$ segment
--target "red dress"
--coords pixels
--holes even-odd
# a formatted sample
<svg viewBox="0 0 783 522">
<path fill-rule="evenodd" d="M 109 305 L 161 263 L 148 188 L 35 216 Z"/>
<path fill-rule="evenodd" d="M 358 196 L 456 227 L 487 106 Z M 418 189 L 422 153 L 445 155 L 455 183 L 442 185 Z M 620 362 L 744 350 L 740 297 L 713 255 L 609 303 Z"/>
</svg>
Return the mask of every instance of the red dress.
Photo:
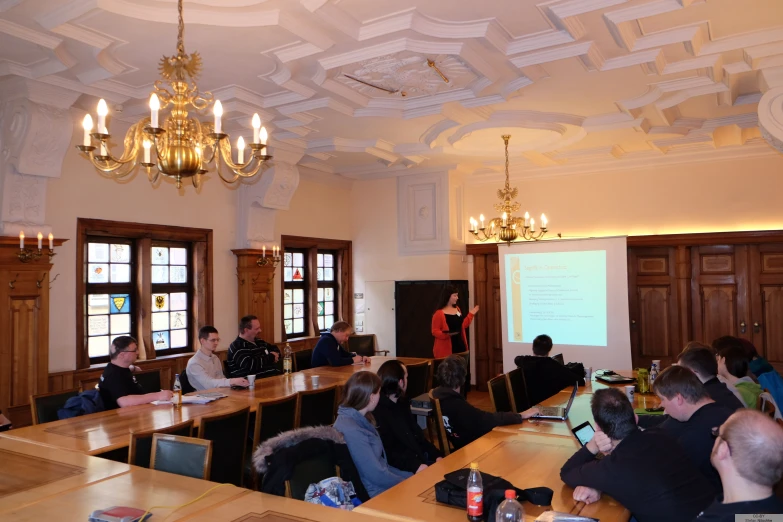
<svg viewBox="0 0 783 522">
<path fill-rule="evenodd" d="M 443 332 L 449 330 L 445 314 L 442 309 L 435 312 L 433 316 L 431 328 L 432 334 L 435 338 L 433 349 L 433 356 L 436 358 L 441 358 L 452 354 L 452 349 L 451 336 Z M 462 323 L 461 335 L 465 346 L 468 346 L 467 338 L 464 330 L 469 327 L 474 317 L 473 313 L 468 313 Z M 456 310 L 460 311 L 458 306 Z"/>
</svg>

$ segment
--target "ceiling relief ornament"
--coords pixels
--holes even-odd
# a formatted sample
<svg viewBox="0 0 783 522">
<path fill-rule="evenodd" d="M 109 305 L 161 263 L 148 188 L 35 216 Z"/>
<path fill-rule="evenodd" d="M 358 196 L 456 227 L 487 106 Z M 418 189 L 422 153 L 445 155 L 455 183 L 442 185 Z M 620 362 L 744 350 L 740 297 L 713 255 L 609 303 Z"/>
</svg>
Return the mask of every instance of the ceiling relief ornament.
<svg viewBox="0 0 783 522">
<path fill-rule="evenodd" d="M 459 58 L 449 55 L 440 55 L 434 58 L 407 52 L 394 55 L 381 56 L 343 67 L 338 80 L 364 94 L 372 97 L 393 95 L 411 97 L 431 95 L 456 89 L 464 88 L 477 79 L 477 75 Z"/>
</svg>

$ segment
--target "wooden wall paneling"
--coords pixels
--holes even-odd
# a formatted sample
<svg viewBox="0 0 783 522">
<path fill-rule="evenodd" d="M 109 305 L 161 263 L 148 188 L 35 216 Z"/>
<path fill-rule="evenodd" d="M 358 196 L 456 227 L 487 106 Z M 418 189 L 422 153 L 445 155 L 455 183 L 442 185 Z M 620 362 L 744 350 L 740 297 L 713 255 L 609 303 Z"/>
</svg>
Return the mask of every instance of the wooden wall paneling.
<svg viewBox="0 0 783 522">
<path fill-rule="evenodd" d="M 485 386 L 488 381 L 493 377 L 503 372 L 503 358 L 502 325 L 502 321 L 494 321 L 490 325 L 487 333 L 489 357 L 490 364 L 488 368 L 489 373 L 484 381 Z M 502 313 L 501 308 L 500 283 L 499 255 L 489 255 L 487 259 L 488 291 L 488 305 L 492 315 L 500 319 Z"/>
<path fill-rule="evenodd" d="M 199 347 L 198 334 L 199 328 L 205 325 L 210 325 L 214 323 L 214 306 L 212 294 L 213 264 L 212 240 L 195 242 L 191 255 L 191 260 L 193 271 L 194 296 L 192 304 L 196 323 L 191 330 L 191 342 L 194 347 Z M 205 295 L 209 297 L 202 300 L 196 296 Z M 208 234 L 211 239 L 212 231 Z"/>
<path fill-rule="evenodd" d="M 677 318 L 679 333 L 679 340 L 683 345 L 693 339 L 693 330 L 691 321 L 692 313 L 692 304 L 690 287 L 691 283 L 691 275 L 692 271 L 690 247 L 683 245 L 677 245 L 675 253 L 675 271 L 677 295 Z"/>
<path fill-rule="evenodd" d="M 135 335 L 138 342 L 139 356 L 140 360 L 154 359 L 156 354 L 152 337 L 151 315 L 152 309 L 152 296 L 150 284 L 151 280 L 151 265 L 143 261 L 151 258 L 151 241 L 148 237 L 138 240 L 136 252 L 136 294 L 140 296 L 140 300 L 136 305 L 136 330 Z"/>
<path fill-rule="evenodd" d="M 750 291 L 751 311 L 750 338 L 760 355 L 766 358 L 778 372 L 783 372 L 783 243 L 774 244 L 752 245 L 750 249 Z"/>
<path fill-rule="evenodd" d="M 274 280 L 275 268 L 270 262 L 262 266 L 262 250 L 246 249 L 231 250 L 237 257 L 238 310 L 237 323 L 240 318 L 246 315 L 257 315 L 261 324 L 262 336 L 271 339 L 274 334 Z M 265 259 L 271 260 L 271 251 Z"/>
<path fill-rule="evenodd" d="M 317 247 L 312 247 L 305 253 L 307 269 L 305 275 L 307 281 L 307 285 L 305 293 L 306 299 L 308 317 L 310 318 L 310 323 L 306 331 L 308 336 L 318 335 L 320 332 L 317 321 L 318 306 L 316 289 L 318 284 L 317 277 Z"/>
<path fill-rule="evenodd" d="M 488 377 L 488 330 L 494 324 L 495 318 L 490 312 L 487 299 L 488 292 L 487 279 L 486 255 L 475 255 L 473 260 L 474 270 L 474 290 L 472 294 L 474 298 L 474 304 L 481 308 L 473 323 L 475 347 L 473 347 L 476 369 L 476 381 L 478 389 L 484 391 Z"/>
</svg>

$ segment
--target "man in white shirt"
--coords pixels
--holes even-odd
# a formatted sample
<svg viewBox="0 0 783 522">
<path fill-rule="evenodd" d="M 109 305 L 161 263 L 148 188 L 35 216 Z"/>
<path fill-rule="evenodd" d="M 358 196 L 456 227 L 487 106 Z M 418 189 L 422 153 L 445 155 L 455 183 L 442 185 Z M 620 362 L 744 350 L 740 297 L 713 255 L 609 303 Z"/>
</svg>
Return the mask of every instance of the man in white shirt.
<svg viewBox="0 0 783 522">
<path fill-rule="evenodd" d="M 197 391 L 220 387 L 228 387 L 233 385 L 242 386 L 250 386 L 246 378 L 225 378 L 221 361 L 214 353 L 218 347 L 220 340 L 218 332 L 214 326 L 204 326 L 199 331 L 200 348 L 188 362 L 186 370 L 188 381 Z"/>
</svg>

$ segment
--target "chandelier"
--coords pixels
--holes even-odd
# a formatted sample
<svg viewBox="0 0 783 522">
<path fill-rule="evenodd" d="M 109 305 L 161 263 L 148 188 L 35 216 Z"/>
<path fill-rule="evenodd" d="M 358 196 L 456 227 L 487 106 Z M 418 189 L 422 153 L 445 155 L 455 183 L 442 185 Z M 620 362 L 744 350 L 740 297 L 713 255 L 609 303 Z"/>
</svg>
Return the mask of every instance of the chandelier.
<svg viewBox="0 0 783 522">
<path fill-rule="evenodd" d="M 214 162 L 214 168 L 224 182 L 233 183 L 240 179 L 254 177 L 271 156 L 264 154 L 268 135 L 257 113 L 252 117 L 253 141 L 249 144 L 250 152 L 245 161 L 245 142 L 241 135 L 237 140 L 237 155 L 234 163 L 231 144 L 227 134 L 222 132 L 221 120 L 223 111 L 220 101 L 213 101 L 212 92 L 199 92 L 195 79 L 202 69 L 202 59 L 198 53 L 186 54 L 184 44 L 183 0 L 178 0 L 178 22 L 177 55 L 170 57 L 164 55 L 159 64 L 159 72 L 163 80 L 156 80 L 149 102 L 151 114 L 131 126 L 125 136 L 123 154 L 116 158 L 109 149 L 110 135 L 106 126 L 107 104 L 102 98 L 97 105 L 97 132 L 92 132 L 93 120 L 89 113 L 83 120 L 84 135 L 82 145 L 77 146 L 103 176 L 119 180 L 129 175 L 138 164 L 144 167 L 151 183 L 155 183 L 161 174 L 175 180 L 179 189 L 183 179 L 190 178 L 197 189 L 201 183 L 201 176 L 208 172 L 207 166 Z M 204 123 L 188 116 L 190 109 L 202 114 L 211 104 L 215 123 Z M 169 114 L 160 126 L 160 111 L 169 108 Z"/>
<path fill-rule="evenodd" d="M 485 242 L 493 238 L 498 242 L 505 242 L 509 244 L 517 239 L 538 241 L 547 233 L 547 220 L 545 215 L 541 214 L 541 229 L 536 233 L 535 220 L 529 216 L 529 212 L 525 212 L 524 217 L 514 217 L 513 213 L 519 210 L 520 204 L 513 200 L 518 195 L 518 188 L 510 188 L 509 177 L 509 159 L 508 146 L 510 135 L 502 135 L 505 146 L 505 187 L 497 191 L 498 198 L 502 201 L 493 205 L 497 212 L 502 212 L 502 216 L 490 220 L 486 227 L 483 213 L 480 217 L 480 223 L 471 217 L 469 230 L 478 241 Z"/>
</svg>

